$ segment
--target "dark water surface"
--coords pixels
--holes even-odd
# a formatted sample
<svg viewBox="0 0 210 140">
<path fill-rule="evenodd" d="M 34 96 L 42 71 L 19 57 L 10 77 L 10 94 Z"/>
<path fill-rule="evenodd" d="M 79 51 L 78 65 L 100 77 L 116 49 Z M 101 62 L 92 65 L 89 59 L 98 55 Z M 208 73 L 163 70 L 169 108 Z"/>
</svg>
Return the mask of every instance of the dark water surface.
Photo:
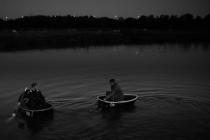
<svg viewBox="0 0 210 140">
<path fill-rule="evenodd" d="M 133 139 L 131 140 L 172 139 L 181 140 L 202 139 L 206 136 L 210 138 L 209 132 L 210 128 L 210 50 L 206 47 L 202 45 L 192 45 L 188 46 L 180 45 L 172 45 L 127 46 L 105 47 L 93 47 L 88 49 L 32 51 L 9 53 L 0 53 L 0 130 L 0 139 L 31 140 L 67 140 L 71 139 L 80 140 L 98 140 Z M 55 107 L 55 112 L 53 120 L 31 122 L 15 119 L 6 121 L 13 111 L 18 97 L 22 90 L 33 81 L 37 81 L 44 95 L 50 100 Z M 96 101 L 96 96 L 103 94 L 109 89 L 108 80 L 115 77 L 120 83 L 125 93 L 136 94 L 140 97 L 136 103 L 134 108 L 130 110 L 122 110 L 118 111 L 114 110 L 104 112 L 97 108 Z"/>
</svg>

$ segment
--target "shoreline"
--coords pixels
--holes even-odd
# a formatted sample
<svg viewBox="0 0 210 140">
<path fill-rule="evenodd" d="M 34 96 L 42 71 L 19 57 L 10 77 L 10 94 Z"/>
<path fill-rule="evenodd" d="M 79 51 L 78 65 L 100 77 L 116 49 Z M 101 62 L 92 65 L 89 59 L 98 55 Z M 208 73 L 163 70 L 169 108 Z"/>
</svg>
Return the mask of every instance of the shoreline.
<svg viewBox="0 0 210 140">
<path fill-rule="evenodd" d="M 167 30 L 145 30 L 131 29 L 113 30 L 87 29 L 79 30 L 75 29 L 57 30 L 46 30 L 42 29 L 38 30 L 0 30 L 0 52 L 6 51 L 10 51 L 29 50 L 38 49 L 42 50 L 47 49 L 52 49 L 75 48 L 83 48 L 93 46 L 102 46 L 125 45 L 152 44 L 169 43 L 210 43 L 210 33 L 207 31 L 193 30 L 195 31 Z"/>
</svg>

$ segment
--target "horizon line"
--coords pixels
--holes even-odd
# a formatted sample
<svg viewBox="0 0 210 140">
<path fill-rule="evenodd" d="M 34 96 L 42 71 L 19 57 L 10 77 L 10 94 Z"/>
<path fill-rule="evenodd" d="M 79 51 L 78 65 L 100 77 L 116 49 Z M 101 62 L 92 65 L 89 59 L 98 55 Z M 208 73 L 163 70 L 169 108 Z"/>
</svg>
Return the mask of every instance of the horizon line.
<svg viewBox="0 0 210 140">
<path fill-rule="evenodd" d="M 190 14 L 194 17 L 204 17 L 208 15 L 210 15 L 210 13 L 208 13 L 204 15 L 200 16 L 202 15 L 193 14 L 189 12 L 185 12 L 187 13 L 179 14 L 141 14 L 134 16 L 123 16 L 119 15 L 107 16 L 98 16 L 91 14 L 84 15 L 80 14 L 82 15 L 68 14 L 33 14 L 23 15 L 14 17 L 6 16 L 8 15 L 2 16 L 0 16 L 0 19 L 4 19 L 2 20 L 7 19 L 5 20 L 12 19 L 16 19 L 26 17 L 41 16 L 55 17 L 58 16 L 58 17 L 61 16 L 59 17 L 65 16 L 63 17 L 67 16 L 78 17 L 83 17 L 85 16 L 97 18 L 102 18 L 104 17 L 113 19 L 120 18 L 138 18 L 142 16 L 151 16 L 158 17 L 163 15 L 172 16 L 180 16 L 188 14 Z"/>
</svg>

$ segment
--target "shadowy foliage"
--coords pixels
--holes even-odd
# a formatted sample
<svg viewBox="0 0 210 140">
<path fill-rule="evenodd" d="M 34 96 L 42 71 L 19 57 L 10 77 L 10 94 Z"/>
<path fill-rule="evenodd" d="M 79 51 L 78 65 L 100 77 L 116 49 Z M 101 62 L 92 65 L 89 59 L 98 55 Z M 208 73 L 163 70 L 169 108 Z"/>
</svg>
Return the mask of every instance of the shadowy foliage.
<svg viewBox="0 0 210 140">
<path fill-rule="evenodd" d="M 167 43 L 186 43 L 193 42 L 210 43 L 210 13 L 204 17 L 195 17 L 190 14 L 181 15 L 181 16 L 174 15 L 148 16 L 143 16 L 136 18 L 125 18 L 121 17 L 117 18 L 100 17 L 86 16 L 75 17 L 70 15 L 66 16 L 30 16 L 14 19 L 0 20 L 0 51 L 5 51 L 28 50 L 34 49 L 65 48 L 85 47 L 94 46 L 109 46 L 113 45 L 130 44 Z"/>
<path fill-rule="evenodd" d="M 75 17 L 70 15 L 64 16 L 44 16 L 40 15 L 34 16 L 26 16 L 21 18 L 13 19 L 9 19 L 4 21 L 0 18 L 0 29 L 67 29 L 65 28 L 72 29 L 82 29 L 86 28 L 91 29 L 89 28 L 98 29 L 122 29 L 129 28 L 127 29 L 134 28 L 141 29 L 145 30 L 146 29 L 175 30 L 209 30 L 210 28 L 210 14 L 206 15 L 205 17 L 201 17 L 199 16 L 195 17 L 191 14 L 185 14 L 180 16 L 174 15 L 168 15 L 152 16 L 154 15 L 147 16 L 143 16 L 136 18 L 125 18 L 121 17 L 117 18 L 99 17 L 98 18 L 91 16 L 83 16 Z"/>
</svg>

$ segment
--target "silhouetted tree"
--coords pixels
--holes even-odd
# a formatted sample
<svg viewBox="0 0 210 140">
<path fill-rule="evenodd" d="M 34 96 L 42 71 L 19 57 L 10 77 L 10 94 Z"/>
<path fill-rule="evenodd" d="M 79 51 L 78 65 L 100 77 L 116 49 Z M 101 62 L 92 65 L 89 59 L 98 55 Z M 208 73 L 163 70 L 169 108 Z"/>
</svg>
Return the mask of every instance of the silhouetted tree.
<svg viewBox="0 0 210 140">
<path fill-rule="evenodd" d="M 4 20 L 2 19 L 0 19 L 0 29 L 3 29 L 4 27 Z"/>
<path fill-rule="evenodd" d="M 209 14 L 205 16 L 204 21 L 204 27 L 208 30 L 210 30 L 210 14 Z"/>
<path fill-rule="evenodd" d="M 44 16 L 40 15 L 34 16 L 27 16 L 20 18 L 7 20 L 7 21 L 0 19 L 0 28 L 3 29 L 59 29 L 99 29 L 103 30 L 108 29 L 131 29 L 131 28 L 147 30 L 153 29 L 164 30 L 198 30 L 209 29 L 210 23 L 210 14 L 207 15 L 203 18 L 199 16 L 195 17 L 191 14 L 185 14 L 180 16 L 174 15 L 168 16 L 170 15 L 162 15 L 154 17 L 153 15 L 145 16 L 144 15 L 140 17 L 136 18 L 121 18 L 123 17 L 112 19 L 114 18 L 103 17 L 95 18 L 97 17 L 89 16 L 81 16 L 75 17 L 70 15 L 64 16 Z"/>
</svg>

